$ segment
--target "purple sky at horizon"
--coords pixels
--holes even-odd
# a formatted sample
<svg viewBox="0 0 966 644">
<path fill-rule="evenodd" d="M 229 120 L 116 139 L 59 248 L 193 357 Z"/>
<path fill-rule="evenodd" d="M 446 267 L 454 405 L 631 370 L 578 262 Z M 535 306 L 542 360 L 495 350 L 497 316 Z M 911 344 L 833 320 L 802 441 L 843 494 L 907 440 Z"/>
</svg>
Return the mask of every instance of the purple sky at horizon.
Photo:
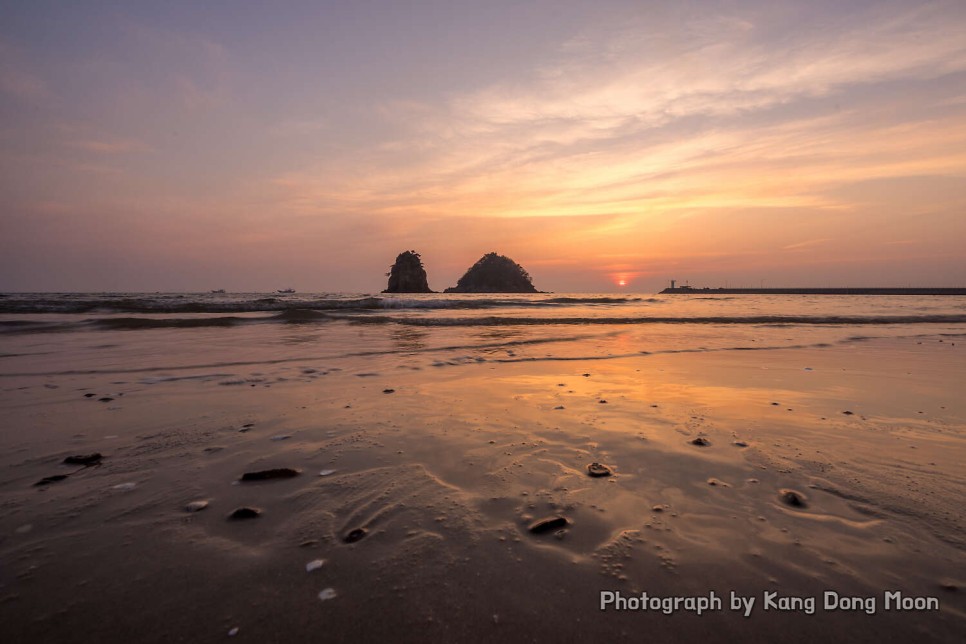
<svg viewBox="0 0 966 644">
<path fill-rule="evenodd" d="M 413 2 L 5 3 L 0 31 L 0 291 L 267 291 L 289 287 L 304 291 L 374 292 L 385 288 L 385 273 L 399 251 L 420 251 L 435 290 L 451 286 L 486 251 L 504 253 L 525 267 L 540 290 L 563 292 L 653 292 L 675 279 L 699 286 L 966 286 L 966 2 L 650 2 Z"/>
</svg>

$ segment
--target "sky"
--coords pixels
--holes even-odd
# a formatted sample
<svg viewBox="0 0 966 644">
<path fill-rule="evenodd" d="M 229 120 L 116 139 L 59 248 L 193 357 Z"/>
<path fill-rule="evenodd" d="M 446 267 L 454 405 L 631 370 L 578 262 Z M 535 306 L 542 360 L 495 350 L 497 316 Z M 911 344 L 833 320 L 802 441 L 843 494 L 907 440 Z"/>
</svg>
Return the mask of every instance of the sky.
<svg viewBox="0 0 966 644">
<path fill-rule="evenodd" d="M 672 280 L 697 286 L 966 286 L 966 2 L 860 1 L 507 1 L 119 2 L 0 2 L 0 291 L 270 291 L 274 290 L 378 292 L 396 255 L 412 248 L 421 254 L 433 290 L 450 286 L 487 251 L 507 255 L 527 269 L 538 289 L 559 292 L 655 292 Z"/>
</svg>

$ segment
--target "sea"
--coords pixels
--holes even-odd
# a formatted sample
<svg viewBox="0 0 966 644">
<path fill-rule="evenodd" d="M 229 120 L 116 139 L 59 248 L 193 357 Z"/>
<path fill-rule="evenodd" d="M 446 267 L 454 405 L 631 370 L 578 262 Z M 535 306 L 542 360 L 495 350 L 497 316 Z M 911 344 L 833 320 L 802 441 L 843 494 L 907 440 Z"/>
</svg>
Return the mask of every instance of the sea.
<svg viewBox="0 0 966 644">
<path fill-rule="evenodd" d="M 311 369 L 321 361 L 351 360 L 353 369 L 381 366 L 441 367 L 494 362 L 569 360 L 608 360 L 659 353 L 824 348 L 884 338 L 925 338 L 952 343 L 966 335 L 966 296 L 802 295 L 691 295 L 554 293 L 524 294 L 195 293 L 0 293 L 0 378 L 113 373 L 141 374 L 145 382 L 183 378 L 242 383 L 263 378 L 269 372 L 282 379 L 288 370 Z"/>
</svg>

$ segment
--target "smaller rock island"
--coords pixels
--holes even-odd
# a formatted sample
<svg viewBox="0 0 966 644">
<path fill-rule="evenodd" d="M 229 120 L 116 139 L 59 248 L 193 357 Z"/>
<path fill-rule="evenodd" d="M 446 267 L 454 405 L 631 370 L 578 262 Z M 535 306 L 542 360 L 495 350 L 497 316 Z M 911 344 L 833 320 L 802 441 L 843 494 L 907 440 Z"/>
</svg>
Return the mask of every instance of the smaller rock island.
<svg viewBox="0 0 966 644">
<path fill-rule="evenodd" d="M 388 274 L 388 287 L 382 293 L 433 293 L 428 284 L 427 275 L 422 263 L 420 255 L 413 249 L 399 254 Z"/>
<path fill-rule="evenodd" d="M 486 254 L 471 267 L 458 281 L 457 286 L 445 289 L 444 293 L 536 293 L 540 292 L 533 286 L 530 275 L 518 264 L 506 256 L 499 255 L 493 251 Z"/>
</svg>

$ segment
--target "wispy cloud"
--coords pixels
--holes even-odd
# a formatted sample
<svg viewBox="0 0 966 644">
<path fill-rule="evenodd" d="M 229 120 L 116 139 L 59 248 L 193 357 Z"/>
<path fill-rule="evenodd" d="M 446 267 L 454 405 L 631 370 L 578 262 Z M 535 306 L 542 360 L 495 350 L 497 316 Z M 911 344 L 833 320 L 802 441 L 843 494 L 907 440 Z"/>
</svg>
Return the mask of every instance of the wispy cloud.
<svg viewBox="0 0 966 644">
<path fill-rule="evenodd" d="M 34 102 L 51 98 L 52 93 L 48 85 L 35 71 L 31 70 L 23 55 L 13 47 L 0 40 L 0 92 L 19 100 Z"/>
</svg>

